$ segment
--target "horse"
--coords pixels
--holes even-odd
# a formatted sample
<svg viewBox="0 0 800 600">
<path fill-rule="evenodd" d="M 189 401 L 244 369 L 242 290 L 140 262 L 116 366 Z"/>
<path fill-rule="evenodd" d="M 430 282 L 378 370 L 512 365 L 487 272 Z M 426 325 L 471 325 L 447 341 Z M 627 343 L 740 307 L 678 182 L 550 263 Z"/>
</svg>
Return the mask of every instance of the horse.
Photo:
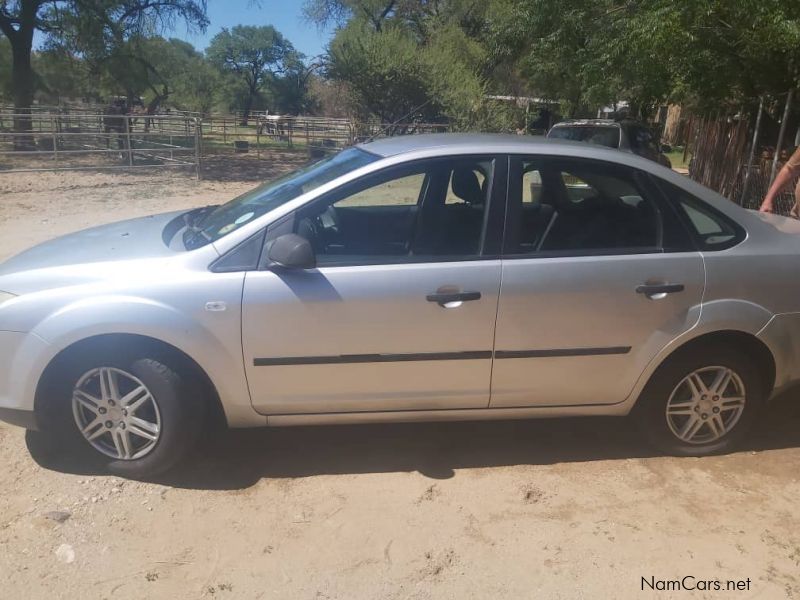
<svg viewBox="0 0 800 600">
<path fill-rule="evenodd" d="M 129 120 L 128 115 L 130 111 L 125 100 L 116 100 L 104 110 L 102 121 L 103 123 L 103 130 L 106 135 L 107 149 L 111 148 L 111 132 L 116 132 L 117 148 L 120 150 L 119 157 L 122 161 L 125 157 L 125 153 L 129 151 L 128 143 L 129 125 Z"/>
</svg>

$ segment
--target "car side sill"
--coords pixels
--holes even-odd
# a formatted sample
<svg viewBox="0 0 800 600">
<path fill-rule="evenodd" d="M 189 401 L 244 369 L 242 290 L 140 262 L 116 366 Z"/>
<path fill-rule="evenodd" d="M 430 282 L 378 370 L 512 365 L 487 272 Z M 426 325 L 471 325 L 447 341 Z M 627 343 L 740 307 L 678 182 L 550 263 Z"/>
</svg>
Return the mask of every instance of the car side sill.
<svg viewBox="0 0 800 600">
<path fill-rule="evenodd" d="M 0 407 L 0 421 L 16 426 L 31 430 L 39 430 L 39 425 L 36 414 L 34 411 L 23 410 L 4 407 Z"/>
<path fill-rule="evenodd" d="M 629 412 L 631 405 L 625 402 L 617 404 L 525 407 L 434 410 L 367 412 L 295 414 L 268 415 L 267 420 L 268 426 L 286 426 L 404 422 L 427 422 L 545 418 L 588 416 L 624 416 Z"/>
</svg>

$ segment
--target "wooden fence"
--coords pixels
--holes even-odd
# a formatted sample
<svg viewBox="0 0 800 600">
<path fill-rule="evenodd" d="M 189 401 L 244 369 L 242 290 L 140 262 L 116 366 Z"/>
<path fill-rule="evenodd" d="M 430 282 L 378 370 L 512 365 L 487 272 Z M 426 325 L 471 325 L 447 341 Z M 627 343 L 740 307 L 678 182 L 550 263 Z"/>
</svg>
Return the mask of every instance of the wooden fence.
<svg viewBox="0 0 800 600">
<path fill-rule="evenodd" d="M 776 144 L 774 139 L 757 138 L 755 152 L 751 149 L 755 126 L 748 118 L 738 115 L 733 117 L 713 118 L 694 117 L 689 121 L 687 150 L 693 156 L 688 173 L 693 179 L 746 208 L 757 209 L 769 189 Z M 787 215 L 794 204 L 797 180 L 776 199 L 774 212 Z M 788 150 L 784 148 L 777 161 L 777 171 L 781 168 L 788 157 Z"/>
</svg>

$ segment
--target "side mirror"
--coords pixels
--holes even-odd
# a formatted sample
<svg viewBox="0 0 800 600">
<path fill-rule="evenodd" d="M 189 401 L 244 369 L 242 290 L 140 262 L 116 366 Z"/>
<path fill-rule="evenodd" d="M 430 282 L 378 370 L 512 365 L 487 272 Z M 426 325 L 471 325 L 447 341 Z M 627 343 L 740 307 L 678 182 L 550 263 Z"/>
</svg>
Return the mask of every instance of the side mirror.
<svg viewBox="0 0 800 600">
<path fill-rule="evenodd" d="M 294 234 L 284 234 L 275 239 L 270 248 L 268 253 L 268 257 L 271 263 L 278 266 L 289 269 L 312 269 L 316 267 L 316 259 L 314 251 L 309 241 L 304 237 Z"/>
</svg>

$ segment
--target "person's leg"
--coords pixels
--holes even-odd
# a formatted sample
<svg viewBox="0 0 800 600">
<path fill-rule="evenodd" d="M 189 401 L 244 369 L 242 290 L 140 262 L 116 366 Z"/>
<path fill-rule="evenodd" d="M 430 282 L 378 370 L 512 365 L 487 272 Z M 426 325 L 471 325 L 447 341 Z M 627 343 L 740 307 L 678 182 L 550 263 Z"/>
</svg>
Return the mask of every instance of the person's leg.
<svg viewBox="0 0 800 600">
<path fill-rule="evenodd" d="M 789 213 L 792 218 L 800 219 L 800 181 L 799 179 L 795 188 L 795 201 Z"/>
</svg>

